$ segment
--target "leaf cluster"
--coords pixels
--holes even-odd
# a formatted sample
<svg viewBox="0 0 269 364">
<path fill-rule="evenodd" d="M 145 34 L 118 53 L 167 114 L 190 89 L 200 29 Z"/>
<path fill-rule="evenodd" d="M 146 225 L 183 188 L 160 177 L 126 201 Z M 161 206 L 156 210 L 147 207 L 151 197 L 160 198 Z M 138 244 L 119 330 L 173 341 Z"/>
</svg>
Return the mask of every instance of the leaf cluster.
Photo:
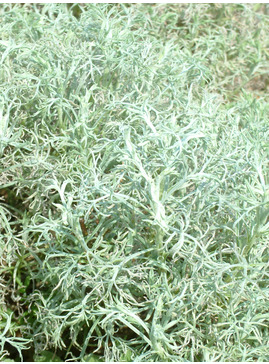
<svg viewBox="0 0 269 364">
<path fill-rule="evenodd" d="M 25 360 L 29 354 L 36 361 L 268 361 L 269 357 L 268 271 L 269 193 L 268 105 L 265 98 L 268 87 L 268 6 L 263 4 L 88 4 L 69 6 L 65 4 L 0 4 L 0 45 L 0 184 L 0 360 L 13 359 Z"/>
</svg>

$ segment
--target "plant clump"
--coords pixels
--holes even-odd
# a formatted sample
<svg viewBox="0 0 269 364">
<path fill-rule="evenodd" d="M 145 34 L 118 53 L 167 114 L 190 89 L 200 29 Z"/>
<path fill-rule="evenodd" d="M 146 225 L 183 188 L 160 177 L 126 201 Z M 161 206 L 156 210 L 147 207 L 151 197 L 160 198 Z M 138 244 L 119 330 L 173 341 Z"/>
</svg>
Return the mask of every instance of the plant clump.
<svg viewBox="0 0 269 364">
<path fill-rule="evenodd" d="M 268 4 L 1 4 L 0 79 L 0 360 L 45 361 L 269 361 L 268 267 L 269 203 L 268 93 Z"/>
</svg>

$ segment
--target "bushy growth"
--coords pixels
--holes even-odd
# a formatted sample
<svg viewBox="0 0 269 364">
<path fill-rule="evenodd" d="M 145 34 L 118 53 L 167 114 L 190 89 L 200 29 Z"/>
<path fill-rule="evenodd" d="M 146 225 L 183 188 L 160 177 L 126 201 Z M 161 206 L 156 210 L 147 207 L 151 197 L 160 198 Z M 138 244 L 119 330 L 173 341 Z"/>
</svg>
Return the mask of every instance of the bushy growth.
<svg viewBox="0 0 269 364">
<path fill-rule="evenodd" d="M 0 60 L 0 343 L 0 359 L 50 361 L 269 361 L 269 271 L 268 267 L 269 205 L 269 160 L 268 79 L 269 9 L 267 4 L 88 4 L 71 6 L 66 4 L 0 4 Z"/>
</svg>

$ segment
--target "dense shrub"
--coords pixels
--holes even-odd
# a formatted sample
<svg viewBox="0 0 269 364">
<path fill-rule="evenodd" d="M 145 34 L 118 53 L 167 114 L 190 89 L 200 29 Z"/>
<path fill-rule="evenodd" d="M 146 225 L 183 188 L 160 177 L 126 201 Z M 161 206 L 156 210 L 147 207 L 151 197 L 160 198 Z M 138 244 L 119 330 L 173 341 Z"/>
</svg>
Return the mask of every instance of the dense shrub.
<svg viewBox="0 0 269 364">
<path fill-rule="evenodd" d="M 88 4 L 71 6 L 64 4 L 1 4 L 0 126 L 1 182 L 0 223 L 0 358 L 17 360 L 142 361 L 269 361 L 268 264 L 269 201 L 268 176 L 269 167 L 268 138 L 269 134 L 267 93 L 268 89 L 268 4 L 158 4 Z"/>
</svg>

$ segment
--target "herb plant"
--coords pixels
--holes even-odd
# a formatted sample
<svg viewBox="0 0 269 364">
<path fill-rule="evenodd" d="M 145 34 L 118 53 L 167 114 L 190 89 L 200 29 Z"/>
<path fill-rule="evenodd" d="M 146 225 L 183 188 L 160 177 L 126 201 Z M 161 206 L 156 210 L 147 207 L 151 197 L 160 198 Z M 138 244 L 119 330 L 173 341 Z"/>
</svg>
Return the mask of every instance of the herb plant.
<svg viewBox="0 0 269 364">
<path fill-rule="evenodd" d="M 269 361 L 268 260 L 269 210 L 268 79 L 268 4 L 38 4 L 0 4 L 1 63 L 0 81 L 0 360 L 74 361 Z"/>
</svg>

